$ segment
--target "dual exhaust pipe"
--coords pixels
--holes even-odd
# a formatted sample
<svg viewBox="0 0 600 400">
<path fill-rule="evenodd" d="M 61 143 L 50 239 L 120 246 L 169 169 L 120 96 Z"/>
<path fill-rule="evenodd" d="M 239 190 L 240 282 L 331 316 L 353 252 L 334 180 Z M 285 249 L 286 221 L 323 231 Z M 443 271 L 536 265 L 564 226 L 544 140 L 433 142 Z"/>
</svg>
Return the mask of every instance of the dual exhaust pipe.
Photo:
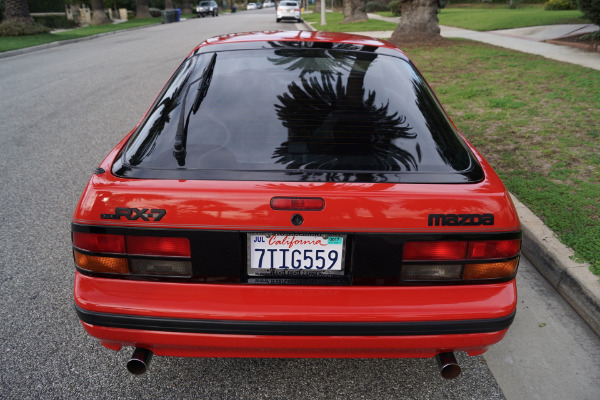
<svg viewBox="0 0 600 400">
<path fill-rule="evenodd" d="M 129 372 L 135 375 L 139 375 L 144 374 L 147 370 L 151 361 L 153 354 L 150 350 L 142 348 L 135 348 L 135 349 L 130 359 L 127 363 L 127 368 Z"/>
<path fill-rule="evenodd" d="M 129 372 L 135 375 L 140 375 L 145 373 L 149 366 L 153 356 L 152 351 L 142 348 L 135 348 L 135 349 L 130 359 L 127 363 L 127 368 Z M 457 362 L 457 361 L 453 352 L 446 352 L 435 355 L 435 357 L 442 377 L 446 379 L 453 379 L 458 377 L 461 373 L 461 369 Z"/>
<path fill-rule="evenodd" d="M 437 362 L 441 375 L 445 379 L 454 379 L 458 377 L 461 373 L 461 369 L 457 361 L 453 352 L 445 352 L 445 353 L 436 354 L 435 358 Z"/>
</svg>

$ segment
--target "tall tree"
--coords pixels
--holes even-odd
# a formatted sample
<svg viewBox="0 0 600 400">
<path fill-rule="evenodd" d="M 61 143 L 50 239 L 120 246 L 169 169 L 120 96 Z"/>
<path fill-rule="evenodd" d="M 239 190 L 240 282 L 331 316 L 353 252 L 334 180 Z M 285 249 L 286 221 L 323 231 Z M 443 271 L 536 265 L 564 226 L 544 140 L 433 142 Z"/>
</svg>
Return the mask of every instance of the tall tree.
<svg viewBox="0 0 600 400">
<path fill-rule="evenodd" d="M 415 41 L 429 41 L 436 40 L 441 38 L 437 14 L 440 5 L 439 0 L 401 0 L 401 13 L 402 17 L 398 25 L 392 35 L 391 40 L 392 43 Z"/>
<path fill-rule="evenodd" d="M 136 7 L 136 18 L 151 18 L 152 16 L 149 11 L 149 7 L 148 0 L 137 0 Z"/>
<path fill-rule="evenodd" d="M 4 12 L 5 21 L 17 22 L 24 23 L 29 25 L 33 25 L 34 21 L 30 14 L 28 5 L 27 0 L 6 0 L 5 5 L 5 14 Z"/>
<path fill-rule="evenodd" d="M 165 3 L 165 10 L 172 10 L 174 9 L 173 0 L 166 0 Z"/>
<path fill-rule="evenodd" d="M 344 18 L 342 23 L 363 22 L 369 20 L 365 11 L 366 5 L 365 0 L 343 0 L 343 12 Z"/>
<path fill-rule="evenodd" d="M 92 18 L 91 25 L 100 25 L 107 24 L 111 22 L 107 16 L 105 11 L 104 6 L 103 0 L 92 0 Z"/>
</svg>

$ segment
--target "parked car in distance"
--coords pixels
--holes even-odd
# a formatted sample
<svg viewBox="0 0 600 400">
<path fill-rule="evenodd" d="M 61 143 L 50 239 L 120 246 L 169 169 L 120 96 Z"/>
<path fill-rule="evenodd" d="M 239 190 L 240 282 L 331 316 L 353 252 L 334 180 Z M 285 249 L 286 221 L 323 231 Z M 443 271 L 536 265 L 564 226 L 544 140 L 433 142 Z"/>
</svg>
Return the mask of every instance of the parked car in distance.
<svg viewBox="0 0 600 400">
<path fill-rule="evenodd" d="M 278 5 L 276 11 L 276 20 L 278 23 L 284 20 L 290 20 L 295 21 L 299 23 L 302 22 L 301 11 L 300 4 L 296 1 L 292 1 L 282 0 Z"/>
<path fill-rule="evenodd" d="M 214 1 L 201 1 L 196 8 L 196 13 L 198 17 L 204 17 L 208 15 L 212 15 L 214 17 L 218 16 L 218 6 L 216 2 Z"/>
<path fill-rule="evenodd" d="M 261 2 L 255 2 L 255 3 L 257 7 L 257 9 L 262 9 L 263 7 L 263 3 Z"/>
<path fill-rule="evenodd" d="M 256 3 L 248 3 L 247 6 L 247 10 L 256 10 L 258 8 Z"/>
<path fill-rule="evenodd" d="M 72 217 L 72 249 L 75 266 L 74 300 L 76 312 L 85 330 L 108 349 L 136 348 L 126 367 L 135 375 L 145 372 L 153 355 L 186 357 L 278 357 L 367 358 L 436 357 L 444 378 L 455 378 L 461 371 L 452 352 L 480 355 L 504 337 L 515 316 L 517 302 L 516 277 L 521 245 L 520 221 L 503 183 L 479 152 L 458 132 L 422 75 L 403 52 L 388 42 L 351 34 L 299 31 L 268 31 L 225 35 L 205 40 L 191 52 L 168 81 L 141 122 L 100 162 L 84 191 Z"/>
<path fill-rule="evenodd" d="M 263 8 L 268 8 L 275 7 L 275 3 L 272 1 L 267 1 L 263 2 Z"/>
</svg>

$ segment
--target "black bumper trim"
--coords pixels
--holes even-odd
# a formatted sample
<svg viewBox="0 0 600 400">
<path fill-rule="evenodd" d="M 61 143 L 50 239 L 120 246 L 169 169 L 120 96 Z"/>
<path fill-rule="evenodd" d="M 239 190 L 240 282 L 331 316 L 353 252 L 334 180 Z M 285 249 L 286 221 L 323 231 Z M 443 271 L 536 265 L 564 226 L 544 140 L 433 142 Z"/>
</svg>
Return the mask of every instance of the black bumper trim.
<svg viewBox="0 0 600 400">
<path fill-rule="evenodd" d="M 515 316 L 515 312 L 502 318 L 455 321 L 395 322 L 284 322 L 262 321 L 202 320 L 142 316 L 93 312 L 74 306 L 81 321 L 91 325 L 114 328 L 190 333 L 213 334 L 284 336 L 411 336 L 486 333 L 502 331 L 510 326 Z"/>
</svg>

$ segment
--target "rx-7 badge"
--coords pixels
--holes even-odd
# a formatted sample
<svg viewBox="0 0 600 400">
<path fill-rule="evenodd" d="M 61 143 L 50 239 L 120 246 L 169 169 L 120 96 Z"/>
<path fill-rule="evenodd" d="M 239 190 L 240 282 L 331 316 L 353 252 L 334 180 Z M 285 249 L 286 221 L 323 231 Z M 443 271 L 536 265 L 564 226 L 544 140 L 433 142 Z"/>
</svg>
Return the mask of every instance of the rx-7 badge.
<svg viewBox="0 0 600 400">
<path fill-rule="evenodd" d="M 152 209 L 144 208 L 140 209 L 136 208 L 132 208 L 116 207 L 114 214 L 101 214 L 101 219 L 111 219 L 120 220 L 123 216 L 128 220 L 136 220 L 140 219 L 144 221 L 159 221 L 163 218 L 167 211 L 163 209 Z"/>
</svg>

